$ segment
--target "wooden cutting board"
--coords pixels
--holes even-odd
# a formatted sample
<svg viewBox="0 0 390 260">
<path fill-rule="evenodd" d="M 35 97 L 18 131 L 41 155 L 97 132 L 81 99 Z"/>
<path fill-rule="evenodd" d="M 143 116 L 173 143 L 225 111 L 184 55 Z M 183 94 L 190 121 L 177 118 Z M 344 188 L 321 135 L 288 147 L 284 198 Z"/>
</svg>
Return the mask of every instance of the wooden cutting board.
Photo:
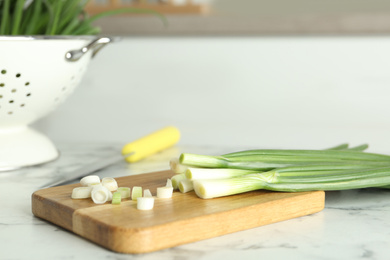
<svg viewBox="0 0 390 260">
<path fill-rule="evenodd" d="M 97 205 L 90 199 L 75 200 L 71 198 L 72 189 L 80 185 L 74 184 L 37 190 L 32 196 L 32 211 L 34 215 L 69 230 L 106 248 L 120 253 L 146 253 L 227 234 L 318 212 L 324 208 L 325 195 L 324 191 L 292 193 L 257 191 L 231 196 L 206 200 L 198 198 L 194 192 L 182 193 L 175 191 L 171 199 L 160 199 L 156 198 L 154 208 L 149 211 L 136 210 L 136 202 L 125 198 L 120 205 L 113 205 L 109 203 Z M 170 171 L 164 171 L 116 178 L 119 186 L 126 187 L 140 186 L 151 191 L 155 196 L 157 187 L 165 186 L 166 180 L 174 174 Z"/>
</svg>

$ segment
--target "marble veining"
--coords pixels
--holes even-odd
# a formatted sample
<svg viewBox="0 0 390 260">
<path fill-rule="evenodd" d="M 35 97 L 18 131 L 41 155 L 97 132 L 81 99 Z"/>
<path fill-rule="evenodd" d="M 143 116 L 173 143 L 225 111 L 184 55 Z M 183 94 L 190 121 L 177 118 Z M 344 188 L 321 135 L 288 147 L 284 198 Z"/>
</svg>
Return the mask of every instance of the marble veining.
<svg viewBox="0 0 390 260">
<path fill-rule="evenodd" d="M 105 249 L 72 233 L 33 216 L 31 212 L 31 194 L 46 182 L 93 161 L 117 153 L 120 145 L 112 144 L 61 144 L 61 158 L 51 163 L 10 172 L 0 173 L 0 255 L 1 260 L 22 259 L 77 259 L 150 260 L 154 259 L 165 260 L 201 260 L 222 259 L 226 260 L 249 259 L 336 259 L 390 259 L 390 190 L 382 189 L 369 189 L 327 192 L 325 209 L 318 213 L 290 220 L 184 245 L 147 254 L 135 255 L 118 254 Z M 235 150 L 229 148 L 195 147 L 178 146 L 158 154 L 138 163 L 130 164 L 122 162 L 110 166 L 97 173 L 102 177 L 109 176 L 116 177 L 168 169 L 168 160 L 184 151 L 211 154 L 219 154 Z"/>
</svg>

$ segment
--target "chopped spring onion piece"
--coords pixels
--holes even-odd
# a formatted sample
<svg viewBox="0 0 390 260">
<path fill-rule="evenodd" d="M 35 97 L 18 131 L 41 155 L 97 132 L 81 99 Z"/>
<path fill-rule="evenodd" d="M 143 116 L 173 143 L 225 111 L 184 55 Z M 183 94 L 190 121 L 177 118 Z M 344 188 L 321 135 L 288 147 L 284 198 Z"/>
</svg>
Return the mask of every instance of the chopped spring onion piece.
<svg viewBox="0 0 390 260">
<path fill-rule="evenodd" d="M 152 197 L 152 195 L 149 189 L 145 189 L 144 192 L 144 197 Z"/>
<path fill-rule="evenodd" d="M 98 187 L 102 187 L 103 186 L 100 182 L 98 183 L 90 183 L 86 186 L 93 188 Z"/>
<path fill-rule="evenodd" d="M 173 190 L 172 183 L 170 179 L 168 179 L 165 187 L 158 187 L 157 190 L 157 197 L 160 198 L 171 198 L 172 196 Z"/>
<path fill-rule="evenodd" d="M 119 192 L 114 192 L 112 196 L 112 204 L 113 204 L 117 205 L 121 203 L 121 193 Z"/>
<path fill-rule="evenodd" d="M 171 198 L 173 193 L 173 187 L 158 187 L 157 190 L 157 198 Z"/>
<path fill-rule="evenodd" d="M 130 194 L 131 189 L 128 187 L 118 187 L 117 192 L 120 192 L 121 196 L 121 198 L 130 198 L 130 196 L 131 192 Z"/>
<path fill-rule="evenodd" d="M 102 185 L 108 188 L 108 190 L 113 191 L 117 190 L 118 189 L 118 185 L 115 179 L 110 177 L 106 177 L 102 179 Z"/>
<path fill-rule="evenodd" d="M 96 175 L 89 175 L 84 177 L 80 180 L 80 184 L 83 186 L 88 186 L 88 184 L 96 183 L 100 183 L 100 177 Z"/>
<path fill-rule="evenodd" d="M 111 192 L 105 187 L 104 186 L 100 187 L 96 187 L 92 189 L 91 196 L 94 203 L 98 204 L 102 204 L 108 201 L 111 196 L 110 197 Z"/>
<path fill-rule="evenodd" d="M 180 173 L 182 174 L 177 174 L 172 177 L 171 179 L 173 188 L 176 189 L 178 189 L 179 182 L 182 180 L 186 179 L 186 177 L 185 173 Z"/>
<path fill-rule="evenodd" d="M 258 173 L 261 171 L 245 170 L 239 169 L 217 168 L 210 169 L 204 168 L 195 168 L 189 167 L 191 168 L 188 168 L 185 174 L 186 178 L 194 180 L 199 179 L 218 179 L 229 178 L 239 176 L 241 175 L 254 173 Z"/>
<path fill-rule="evenodd" d="M 91 197 L 91 193 L 92 189 L 91 187 L 77 187 L 73 189 L 72 192 L 71 198 L 74 199 L 82 199 L 89 198 Z"/>
<path fill-rule="evenodd" d="M 190 191 L 194 190 L 193 181 L 188 179 L 184 179 L 179 182 L 179 188 L 180 192 L 185 193 L 189 192 Z"/>
<path fill-rule="evenodd" d="M 136 186 L 134 186 L 132 190 L 132 200 L 137 200 L 137 198 L 142 197 L 142 187 Z"/>
<path fill-rule="evenodd" d="M 172 171 L 177 174 L 183 173 L 187 170 L 188 166 L 187 166 L 180 164 L 179 159 L 180 158 L 174 158 L 170 160 L 169 164 Z"/>
<path fill-rule="evenodd" d="M 153 209 L 154 205 L 154 198 L 152 197 L 138 197 L 137 202 L 137 209 L 142 210 L 149 210 Z"/>
</svg>

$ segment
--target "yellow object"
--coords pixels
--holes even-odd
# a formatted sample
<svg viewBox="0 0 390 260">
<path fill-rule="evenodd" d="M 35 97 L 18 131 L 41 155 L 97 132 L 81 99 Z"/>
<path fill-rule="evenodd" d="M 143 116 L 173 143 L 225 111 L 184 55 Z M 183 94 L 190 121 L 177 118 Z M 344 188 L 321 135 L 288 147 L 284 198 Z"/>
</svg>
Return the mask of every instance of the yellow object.
<svg viewBox="0 0 390 260">
<path fill-rule="evenodd" d="M 127 144 L 123 147 L 122 151 L 122 155 L 126 155 L 131 154 L 124 159 L 128 162 L 132 163 L 140 160 L 146 157 L 168 148 L 174 145 L 178 142 L 180 138 L 180 134 L 179 130 L 175 127 L 169 126 L 152 133 L 133 142 Z"/>
</svg>

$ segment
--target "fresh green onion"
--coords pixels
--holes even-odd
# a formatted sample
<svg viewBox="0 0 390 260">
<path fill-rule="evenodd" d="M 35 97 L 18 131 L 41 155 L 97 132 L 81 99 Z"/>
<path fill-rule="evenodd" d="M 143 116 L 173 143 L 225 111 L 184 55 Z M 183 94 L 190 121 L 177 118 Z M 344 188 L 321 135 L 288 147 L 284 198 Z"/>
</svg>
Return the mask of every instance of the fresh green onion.
<svg viewBox="0 0 390 260">
<path fill-rule="evenodd" d="M 375 166 L 376 165 L 390 165 L 390 156 L 381 154 L 367 153 L 359 151 L 349 150 L 269 150 L 250 150 L 227 154 L 220 156 L 215 156 L 201 155 L 186 153 L 181 154 L 180 159 L 181 164 L 197 167 L 212 168 L 229 168 L 255 170 L 269 170 L 275 168 L 286 167 L 295 165 L 320 164 L 362 164 Z"/>
<path fill-rule="evenodd" d="M 17 35 L 18 33 L 19 28 L 21 23 L 23 12 L 23 8 L 25 0 L 17 0 L 14 12 L 13 19 L 12 24 L 13 22 L 12 31 L 11 35 Z"/>
<path fill-rule="evenodd" d="M 363 151 L 367 149 L 368 149 L 368 145 L 366 144 L 362 144 L 364 145 L 360 145 L 355 147 L 348 148 L 348 150 Z"/>
<path fill-rule="evenodd" d="M 10 0 L 4 0 L 2 6 L 1 5 L 2 9 L 1 12 L 2 16 L 0 30 L 1 35 L 3 35 L 8 34 L 10 30 L 9 29 L 9 22 L 10 4 Z"/>
<path fill-rule="evenodd" d="M 32 4 L 29 8 L 33 9 L 33 13 L 30 19 L 24 21 L 27 25 L 25 28 L 24 34 L 29 35 L 30 35 L 33 33 L 38 20 L 41 18 L 42 0 L 34 0 Z"/>
<path fill-rule="evenodd" d="M 53 19 L 49 26 L 47 27 L 46 34 L 49 35 L 55 35 L 56 33 L 60 18 L 61 18 L 61 14 L 63 6 L 65 2 L 66 1 L 60 0 L 56 0 L 53 6 Z"/>
<path fill-rule="evenodd" d="M 289 192 L 296 192 L 320 190 L 328 191 L 329 190 L 339 190 L 363 188 L 374 187 L 378 187 L 390 185 L 390 168 L 377 169 L 361 171 L 353 171 L 348 173 L 338 174 L 340 173 L 308 178 L 307 176 L 299 178 L 280 178 L 271 172 L 245 175 L 233 178 L 216 180 L 198 180 L 194 181 L 194 190 L 199 197 L 205 199 L 231 195 L 262 189 L 267 190 Z"/>
<path fill-rule="evenodd" d="M 385 160 L 390 161 L 390 156 L 386 155 L 370 153 L 363 153 L 359 151 L 347 150 L 278 150 L 266 149 L 260 150 L 251 150 L 233 153 L 227 154 L 223 156 L 232 160 L 239 160 L 243 157 L 248 158 L 252 160 L 256 160 L 256 158 L 260 158 L 263 156 L 295 156 L 311 158 L 323 158 L 328 159 L 349 160 L 353 160 L 376 161 Z"/>
<path fill-rule="evenodd" d="M 248 150 L 217 156 L 200 155 L 187 153 L 181 154 L 180 159 L 181 164 L 190 166 L 186 173 L 187 178 L 194 179 L 192 184 L 197 195 L 202 198 L 211 198 L 230 195 L 260 189 L 289 192 L 319 190 L 337 190 L 376 187 L 382 187 L 386 188 L 390 186 L 390 155 L 363 152 L 369 145 L 361 145 L 354 147 L 349 147 L 346 143 L 338 146 L 324 150 Z M 229 172 L 242 171 L 242 175 L 226 175 L 220 178 L 215 173 L 223 171 Z M 262 170 L 266 171 L 254 173 L 248 170 Z M 199 167 L 204 168 L 199 170 L 190 167 Z"/>
<path fill-rule="evenodd" d="M 228 158 L 220 156 L 213 156 L 201 155 L 185 153 L 181 155 L 180 159 L 182 164 L 194 167 L 207 168 L 229 168 L 253 170 L 264 171 L 276 168 L 298 165 L 305 165 L 310 164 L 314 165 L 321 164 L 354 164 L 377 165 L 379 164 L 390 165 L 390 160 L 372 161 L 368 160 L 366 161 L 359 159 L 341 159 L 323 156 L 321 157 L 283 155 L 254 155 L 231 157 Z"/>
<path fill-rule="evenodd" d="M 159 18 L 165 26 L 167 22 L 165 17 L 159 13 L 152 10 L 133 8 L 121 8 L 100 13 L 93 16 L 89 17 L 84 10 L 87 0 L 33 0 L 27 5 L 25 0 L 4 0 L 0 2 L 0 13 L 1 17 L 0 34 L 4 35 L 91 35 L 98 34 L 101 29 L 93 25 L 93 22 L 104 17 L 116 15 L 125 13 L 150 14 Z"/>
<path fill-rule="evenodd" d="M 327 150 L 348 150 L 363 151 L 367 149 L 368 149 L 368 144 L 364 144 L 354 147 L 349 147 L 349 144 L 345 143 L 343 144 L 337 145 L 337 146 L 326 149 Z"/>
<path fill-rule="evenodd" d="M 327 149 L 325 150 L 343 150 L 348 149 L 349 145 L 348 143 L 344 143 Z"/>
<path fill-rule="evenodd" d="M 238 169 L 218 168 L 209 169 L 205 168 L 190 168 L 192 167 L 188 168 L 185 174 L 186 178 L 194 180 L 199 179 L 217 179 L 230 178 L 246 174 L 257 173 L 259 173 L 259 171 L 247 170 Z"/>
</svg>

